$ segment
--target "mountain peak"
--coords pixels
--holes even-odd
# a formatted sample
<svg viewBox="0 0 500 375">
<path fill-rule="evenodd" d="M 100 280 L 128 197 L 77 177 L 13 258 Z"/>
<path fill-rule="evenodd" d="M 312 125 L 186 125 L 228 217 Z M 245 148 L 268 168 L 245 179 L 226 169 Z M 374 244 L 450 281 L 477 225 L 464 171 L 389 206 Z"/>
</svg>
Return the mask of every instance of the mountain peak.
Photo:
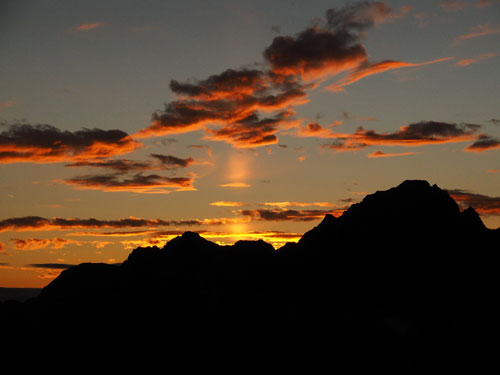
<svg viewBox="0 0 500 375">
<path fill-rule="evenodd" d="M 395 188 L 405 189 L 409 188 L 410 189 L 423 189 L 430 188 L 431 186 L 428 181 L 424 180 L 405 180 L 399 185 Z M 435 186 L 437 185 L 432 185 Z"/>
</svg>

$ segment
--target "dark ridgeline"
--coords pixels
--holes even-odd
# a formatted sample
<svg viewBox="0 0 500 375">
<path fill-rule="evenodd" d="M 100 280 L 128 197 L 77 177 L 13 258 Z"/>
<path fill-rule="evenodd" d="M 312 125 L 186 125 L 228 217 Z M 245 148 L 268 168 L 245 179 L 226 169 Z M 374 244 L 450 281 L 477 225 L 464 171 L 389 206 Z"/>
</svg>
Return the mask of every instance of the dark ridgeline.
<svg viewBox="0 0 500 375">
<path fill-rule="evenodd" d="M 129 338 L 159 337 L 173 345 L 181 340 L 212 342 L 216 337 L 239 347 L 270 348 L 303 355 L 309 351 L 320 351 L 324 359 L 369 367 L 376 364 L 426 368 L 432 362 L 460 367 L 480 355 L 487 358 L 489 353 L 474 349 L 497 328 L 499 316 L 497 305 L 499 231 L 486 228 L 473 208 L 462 211 L 448 193 L 423 181 L 405 181 L 397 187 L 366 196 L 361 203 L 353 204 L 339 219 L 327 214 L 320 224 L 305 234 L 298 243 L 289 243 L 276 251 L 264 241 L 240 241 L 231 246 L 219 246 L 189 231 L 162 247 L 136 248 L 122 265 L 82 264 L 64 271 L 35 298 L 23 303 L 3 303 L 1 320 L 15 322 L 9 326 L 16 331 L 47 333 L 62 325 L 80 333 L 97 332 L 101 335 L 127 334 Z M 367 349 L 360 352 L 359 344 Z"/>
</svg>

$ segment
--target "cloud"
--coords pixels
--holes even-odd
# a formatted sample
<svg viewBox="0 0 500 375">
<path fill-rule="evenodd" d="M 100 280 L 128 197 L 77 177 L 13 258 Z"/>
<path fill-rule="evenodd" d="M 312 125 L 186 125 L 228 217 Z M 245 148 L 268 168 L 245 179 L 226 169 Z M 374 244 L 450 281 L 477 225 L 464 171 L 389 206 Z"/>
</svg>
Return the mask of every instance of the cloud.
<svg viewBox="0 0 500 375">
<path fill-rule="evenodd" d="M 6 254 L 7 252 L 7 250 L 4 243 L 2 242 L 0 242 L 0 254 Z"/>
<path fill-rule="evenodd" d="M 423 121 L 400 127 L 398 131 L 390 133 L 379 133 L 374 130 L 366 130 L 361 127 L 353 134 L 330 133 L 329 138 L 336 138 L 332 143 L 322 145 L 324 147 L 339 151 L 354 151 L 366 147 L 376 145 L 413 147 L 431 144 L 438 144 L 460 142 L 474 140 L 478 137 L 475 133 L 482 126 L 473 124 L 460 124 L 431 121 Z"/>
<path fill-rule="evenodd" d="M 497 119 L 493 118 L 487 121 L 488 122 L 489 122 L 495 125 L 500 125 L 500 119 Z"/>
<path fill-rule="evenodd" d="M 41 263 L 37 264 L 29 264 L 25 266 L 29 267 L 38 268 L 49 269 L 53 269 L 64 270 L 75 266 L 77 266 L 73 264 L 55 263 Z"/>
<path fill-rule="evenodd" d="M 351 72 L 362 66 L 371 68 L 372 74 L 378 65 L 369 63 L 362 39 L 367 30 L 377 24 L 401 18 L 413 9 L 409 6 L 404 6 L 395 11 L 383 2 L 360 2 L 336 9 L 329 9 L 326 14 L 326 22 L 321 26 L 310 27 L 293 36 L 277 36 L 263 52 L 264 62 L 261 69 L 228 69 L 219 74 L 211 75 L 207 79 L 184 82 L 171 79 L 170 90 L 179 97 L 166 104 L 164 110 L 153 112 L 151 125 L 139 131 L 135 136 L 141 138 L 203 130 L 206 139 L 226 142 L 236 148 L 252 148 L 277 144 L 279 131 L 297 127 L 299 122 L 294 119 L 294 107 L 308 102 L 308 91 L 316 88 L 320 83 L 314 80 L 330 78 L 342 72 Z M 416 66 L 410 63 L 398 63 L 408 66 Z"/>
<path fill-rule="evenodd" d="M 16 250 L 36 250 L 46 248 L 50 246 L 53 249 L 61 249 L 68 245 L 74 244 L 77 245 L 81 245 L 81 242 L 68 239 L 59 238 L 37 239 L 38 238 L 19 239 L 14 238 L 9 240 L 13 245 Z"/>
<path fill-rule="evenodd" d="M 287 120 L 291 112 L 283 110 L 287 107 L 303 103 L 306 95 L 304 88 L 296 82 L 273 82 L 268 75 L 260 71 L 243 69 L 237 70 L 229 69 L 218 75 L 214 75 L 205 80 L 197 81 L 193 83 L 182 83 L 172 80 L 169 88 L 181 98 L 165 105 L 165 110 L 153 113 L 153 124 L 137 133 L 136 137 L 147 137 L 168 134 L 181 133 L 204 129 L 209 139 L 226 141 L 236 147 L 253 147 L 262 146 L 277 142 L 274 134 L 278 125 Z M 282 111 L 276 115 L 262 118 L 261 112 L 267 113 L 274 111 Z M 218 126 L 216 129 L 206 127 L 207 125 Z"/>
<path fill-rule="evenodd" d="M 280 202 L 267 202 L 261 203 L 261 205 L 268 206 L 283 208 L 286 207 L 311 207 L 315 206 L 320 207 L 335 207 L 335 204 L 328 202 L 306 202 L 286 201 L 282 201 Z"/>
<path fill-rule="evenodd" d="M 456 12 L 461 11 L 465 9 L 471 5 L 469 1 L 463 0 L 443 0 L 439 2 L 439 6 L 446 12 Z"/>
<path fill-rule="evenodd" d="M 171 155 L 151 154 L 150 156 L 159 160 L 162 165 L 168 168 L 188 167 L 190 165 L 194 163 L 194 159 L 192 158 L 188 158 L 184 159 L 176 157 Z"/>
<path fill-rule="evenodd" d="M 18 102 L 15 100 L 7 100 L 5 101 L 0 101 L 0 111 L 11 107 L 17 104 Z"/>
<path fill-rule="evenodd" d="M 151 169 L 155 169 L 150 162 L 143 162 L 126 159 L 113 159 L 115 160 L 95 161 L 80 161 L 66 165 L 66 167 L 86 167 L 103 168 L 110 169 L 122 172 L 137 171 L 142 171 Z"/>
<path fill-rule="evenodd" d="M 335 75 L 348 69 L 354 68 L 367 59 L 367 53 L 358 36 L 352 33 L 347 29 L 333 31 L 312 26 L 294 37 L 288 36 L 277 36 L 272 43 L 264 52 L 265 59 L 270 63 L 272 72 L 278 76 L 298 75 L 305 80 L 310 80 L 330 75 Z"/>
<path fill-rule="evenodd" d="M 499 4 L 500 2 L 499 0 L 477 0 L 476 3 L 476 7 L 479 8 L 485 8 L 493 4 Z"/>
<path fill-rule="evenodd" d="M 492 197 L 484 195 L 469 192 L 464 190 L 456 189 L 447 190 L 447 192 L 463 207 L 465 208 L 469 206 L 473 207 L 479 214 L 486 215 L 500 215 L 500 197 Z"/>
<path fill-rule="evenodd" d="M 135 171 L 141 171 L 165 169 L 173 169 L 181 167 L 187 167 L 195 162 L 193 158 L 182 159 L 171 155 L 150 154 L 150 157 L 154 158 L 158 163 L 154 163 L 150 161 L 138 161 L 126 159 L 114 159 L 90 161 L 79 161 L 66 165 L 66 167 L 86 167 L 110 169 L 123 173 Z"/>
<path fill-rule="evenodd" d="M 484 25 L 479 25 L 473 28 L 472 29 L 470 33 L 464 34 L 457 37 L 456 37 L 454 42 L 456 43 L 475 38 L 480 37 L 497 34 L 500 33 L 500 27 L 497 26 L 491 27 L 487 24 L 482 24 Z"/>
<path fill-rule="evenodd" d="M 249 216 L 253 219 L 259 220 L 270 221 L 308 221 L 317 220 L 323 218 L 327 214 L 333 214 L 338 217 L 344 210 L 295 210 L 273 209 L 256 209 L 254 210 L 241 210 L 240 212 L 242 215 Z"/>
<path fill-rule="evenodd" d="M 99 28 L 103 26 L 103 23 L 98 22 L 96 23 L 92 23 L 84 24 L 77 26 L 74 27 L 74 30 L 81 31 L 88 31 L 93 30 Z"/>
<path fill-rule="evenodd" d="M 496 53 L 486 53 L 480 55 L 473 58 L 459 60 L 455 65 L 461 67 L 469 66 L 469 65 L 483 61 L 497 56 L 499 55 Z"/>
<path fill-rule="evenodd" d="M 238 148 L 252 148 L 258 146 L 262 146 L 274 144 L 278 143 L 278 137 L 274 134 L 278 132 L 278 128 L 281 123 L 285 122 L 287 118 L 292 116 L 292 112 L 282 112 L 272 117 L 261 119 L 254 113 L 239 121 L 216 130 L 212 129 L 208 129 L 207 139 L 214 140 L 224 141 Z"/>
<path fill-rule="evenodd" d="M 213 153 L 211 147 L 207 145 L 189 145 L 187 146 L 188 148 L 204 150 L 206 151 L 208 156 L 211 157 Z"/>
<path fill-rule="evenodd" d="M 221 201 L 215 201 L 217 202 L 212 202 L 209 204 L 213 206 L 226 207 L 232 207 L 245 206 L 246 204 L 247 203 L 239 202 Z"/>
<path fill-rule="evenodd" d="M 166 177 L 155 174 L 146 175 L 139 173 L 129 177 L 123 177 L 121 173 L 117 174 L 88 175 L 57 181 L 64 184 L 74 186 L 79 189 L 88 190 L 95 190 L 119 192 L 150 193 L 157 193 L 168 194 L 173 190 L 178 191 L 195 190 L 193 185 L 194 177 Z"/>
<path fill-rule="evenodd" d="M 0 133 L 0 163 L 28 162 L 39 163 L 70 162 L 76 162 L 90 159 L 103 158 L 129 153 L 143 145 L 134 140 L 126 133 L 120 130 L 83 129 L 76 132 L 62 131 L 50 125 L 12 124 L 8 129 Z"/>
<path fill-rule="evenodd" d="M 365 62 L 347 75 L 333 84 L 327 87 L 328 90 L 336 92 L 344 91 L 344 87 L 352 84 L 366 77 L 373 75 L 382 73 L 391 70 L 410 67 L 418 67 L 437 63 L 453 59 L 451 56 L 418 63 L 412 63 L 388 60 L 380 62 L 374 63 Z"/>
<path fill-rule="evenodd" d="M 493 149 L 500 148 L 500 139 L 491 137 L 491 136 L 485 134 L 481 134 L 474 143 L 470 145 L 464 150 L 469 151 L 480 153 L 487 150 Z"/>
<path fill-rule="evenodd" d="M 247 188 L 251 187 L 251 185 L 243 182 L 229 182 L 231 183 L 221 184 L 216 186 L 222 187 L 239 188 Z"/>
<path fill-rule="evenodd" d="M 414 152 L 394 153 L 385 153 L 381 151 L 376 151 L 368 155 L 368 157 L 372 158 L 391 157 L 402 156 L 418 154 L 420 152 Z"/>
<path fill-rule="evenodd" d="M 55 230 L 92 229 L 102 229 L 111 228 L 115 229 L 136 228 L 153 228 L 169 226 L 186 226 L 211 225 L 224 225 L 245 222 L 242 218 L 218 218 L 196 219 L 169 220 L 155 219 L 147 219 L 132 217 L 113 220 L 106 220 L 91 218 L 84 219 L 76 218 L 46 218 L 35 216 L 25 216 L 0 220 L 0 232 L 13 231 L 32 231 Z M 118 233 L 114 232 L 109 234 L 111 235 Z"/>
</svg>

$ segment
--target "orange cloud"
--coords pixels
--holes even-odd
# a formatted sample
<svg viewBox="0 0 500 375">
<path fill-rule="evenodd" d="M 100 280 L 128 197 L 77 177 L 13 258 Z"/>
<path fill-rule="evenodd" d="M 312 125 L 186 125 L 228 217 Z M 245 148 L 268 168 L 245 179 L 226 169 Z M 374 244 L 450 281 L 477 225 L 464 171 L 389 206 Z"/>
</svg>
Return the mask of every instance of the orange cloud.
<svg viewBox="0 0 500 375">
<path fill-rule="evenodd" d="M 4 109 L 6 109 L 15 105 L 18 103 L 16 100 L 7 100 L 5 101 L 1 101 L 0 104 L 0 111 Z"/>
<path fill-rule="evenodd" d="M 367 156 L 371 158 L 390 157 L 402 156 L 418 154 L 420 152 L 414 152 L 394 153 L 385 153 L 381 151 L 376 151 L 372 153 Z"/>
<path fill-rule="evenodd" d="M 75 26 L 74 29 L 80 31 L 87 31 L 99 28 L 103 26 L 103 23 L 97 22 L 98 23 L 93 23 L 78 25 L 80 26 Z"/>
<path fill-rule="evenodd" d="M 466 141 L 475 140 L 479 137 L 475 134 L 481 125 L 447 123 L 431 121 L 423 121 L 400 127 L 398 131 L 391 133 L 379 133 L 374 130 L 366 130 L 361 127 L 353 134 L 346 134 L 334 133 L 329 137 L 336 137 L 336 141 L 322 146 L 339 151 L 352 151 L 373 145 L 400 146 L 413 147 L 431 144 L 437 144 L 461 142 Z"/>
<path fill-rule="evenodd" d="M 464 208 L 470 206 L 474 208 L 479 214 L 484 215 L 500 215 L 500 197 L 492 197 L 480 194 L 473 193 L 462 190 L 457 189 L 455 190 L 448 190 L 448 193 Z"/>
<path fill-rule="evenodd" d="M 341 79 L 334 84 L 327 87 L 328 90 L 336 92 L 344 91 L 344 87 L 352 84 L 364 78 L 375 74 L 379 74 L 391 70 L 412 67 L 417 67 L 447 61 L 453 59 L 451 56 L 419 63 L 412 63 L 388 60 L 376 63 L 370 63 L 366 62 L 358 67 L 346 76 Z"/>
<path fill-rule="evenodd" d="M 457 12 L 463 10 L 469 6 L 470 4 L 468 1 L 464 0 L 443 0 L 439 2 L 439 6 L 446 12 Z"/>
<path fill-rule="evenodd" d="M 222 201 L 218 201 L 216 202 L 212 202 L 209 204 L 213 206 L 228 207 L 233 207 L 244 206 L 247 204 L 240 202 L 236 202 Z"/>
<path fill-rule="evenodd" d="M 81 245 L 81 242 L 68 239 L 59 238 L 43 239 L 30 238 L 26 239 L 14 239 L 16 238 L 10 240 L 16 250 L 36 250 L 46 248 L 50 246 L 53 249 L 61 249 L 70 244 Z"/>
<path fill-rule="evenodd" d="M 298 82 L 273 82 L 267 74 L 254 70 L 233 70 L 229 69 L 218 75 L 214 75 L 205 80 L 189 83 L 180 83 L 174 80 L 170 84 L 170 89 L 181 97 L 165 105 L 164 111 L 154 112 L 152 125 L 138 132 L 136 136 L 140 138 L 170 134 L 189 132 L 204 129 L 208 139 L 225 141 L 237 148 L 265 146 L 277 142 L 277 127 L 288 121 L 294 113 L 286 109 L 307 102 L 305 90 Z M 260 112 L 267 113 L 274 111 L 282 111 L 276 115 L 263 118 Z M 217 128 L 207 128 L 208 124 Z"/>
<path fill-rule="evenodd" d="M 454 65 L 458 66 L 463 67 L 489 59 L 498 56 L 498 54 L 496 53 L 485 53 L 487 54 L 482 54 L 476 57 L 467 59 L 463 59 L 459 61 Z"/>
<path fill-rule="evenodd" d="M 229 182 L 231 183 L 221 184 L 216 186 L 222 187 L 239 188 L 247 188 L 251 187 L 251 185 L 243 182 Z"/>
<path fill-rule="evenodd" d="M 266 202 L 262 203 L 262 205 L 282 208 L 287 207 L 310 207 L 314 206 L 321 207 L 335 207 L 335 204 L 328 202 L 307 202 L 283 201 L 281 202 Z"/>
<path fill-rule="evenodd" d="M 465 151 L 480 153 L 488 150 L 500 148 L 500 139 L 494 138 L 488 135 L 484 134 L 480 134 L 475 142 L 467 147 Z"/>
<path fill-rule="evenodd" d="M 0 163 L 30 162 L 35 163 L 45 163 L 68 162 L 110 157 L 132 152 L 143 145 L 134 140 L 126 133 L 120 130 L 85 129 L 74 132 L 62 131 L 50 125 L 15 124 L 0 133 Z"/>
<path fill-rule="evenodd" d="M 483 25 L 479 25 L 475 27 L 474 27 L 470 33 L 461 35 L 455 38 L 455 43 L 475 38 L 480 37 L 497 34 L 498 33 L 500 33 L 500 27 L 489 27 L 488 23 Z"/>
</svg>

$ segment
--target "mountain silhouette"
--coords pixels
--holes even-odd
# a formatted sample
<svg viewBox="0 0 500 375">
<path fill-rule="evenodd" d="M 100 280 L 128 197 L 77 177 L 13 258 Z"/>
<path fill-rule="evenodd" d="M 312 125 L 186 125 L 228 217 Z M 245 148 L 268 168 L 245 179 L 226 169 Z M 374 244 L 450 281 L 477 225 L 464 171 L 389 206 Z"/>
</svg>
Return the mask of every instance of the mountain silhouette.
<svg viewBox="0 0 500 375">
<path fill-rule="evenodd" d="M 446 191 L 425 181 L 408 180 L 393 188 L 367 195 L 360 203 L 354 204 L 339 217 L 328 215 L 296 243 L 289 243 L 277 250 L 264 241 L 239 241 L 231 246 L 221 246 L 204 239 L 198 233 L 188 232 L 171 240 L 163 247 L 141 247 L 132 251 L 122 265 L 84 263 L 65 270 L 40 292 L 39 296 L 24 303 L 3 303 L 0 308 L 0 319 L 14 321 L 27 332 L 49 333 L 54 325 L 68 325 L 81 332 L 109 332 L 111 326 L 134 337 L 153 331 L 157 336 L 170 338 L 231 337 L 227 342 L 257 342 L 304 354 L 311 345 L 316 350 L 330 349 L 345 361 L 359 364 L 360 353 L 347 350 L 354 343 L 370 343 L 362 356 L 371 364 L 395 363 L 403 368 L 424 366 L 432 361 L 462 364 L 480 351 L 470 348 L 471 342 L 483 342 L 485 335 L 498 327 L 498 309 L 495 299 L 498 282 L 496 257 L 500 240 L 500 231 L 487 229 L 473 207 L 462 211 Z M 396 342 L 389 353 L 382 342 Z M 426 354 L 416 350 L 424 345 Z"/>
</svg>

